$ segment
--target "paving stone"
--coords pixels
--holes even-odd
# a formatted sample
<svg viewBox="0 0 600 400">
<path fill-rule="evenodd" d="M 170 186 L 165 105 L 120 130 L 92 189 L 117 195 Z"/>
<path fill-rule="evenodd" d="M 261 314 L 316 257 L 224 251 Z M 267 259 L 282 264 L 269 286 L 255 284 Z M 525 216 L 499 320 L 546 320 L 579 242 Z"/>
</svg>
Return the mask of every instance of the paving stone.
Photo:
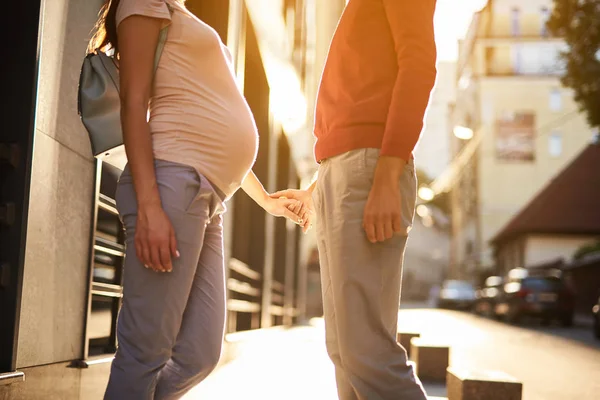
<svg viewBox="0 0 600 400">
<path fill-rule="evenodd" d="M 449 359 L 450 347 L 436 343 L 431 343 L 426 341 L 421 338 L 413 338 L 411 341 L 411 360 L 415 361 L 416 372 L 420 379 L 424 381 L 446 381 L 447 369 L 449 365 Z"/>
<path fill-rule="evenodd" d="M 397 341 L 406 351 L 409 357 L 410 357 L 410 352 L 411 342 L 412 338 L 419 338 L 421 334 L 414 332 L 399 332 L 397 335 Z"/>
<path fill-rule="evenodd" d="M 522 383 L 506 373 L 495 371 L 480 371 L 474 372 L 459 370 L 452 368 L 448 368 L 447 381 L 448 400 L 521 400 L 523 387 Z"/>
</svg>

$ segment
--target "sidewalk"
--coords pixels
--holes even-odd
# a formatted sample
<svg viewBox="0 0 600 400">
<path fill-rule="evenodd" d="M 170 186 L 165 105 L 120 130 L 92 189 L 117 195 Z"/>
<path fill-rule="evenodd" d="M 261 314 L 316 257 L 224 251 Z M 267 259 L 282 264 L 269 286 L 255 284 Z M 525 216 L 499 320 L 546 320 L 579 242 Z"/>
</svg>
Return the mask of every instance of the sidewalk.
<svg viewBox="0 0 600 400">
<path fill-rule="evenodd" d="M 325 348 L 322 324 L 318 320 L 314 325 L 286 329 L 277 328 L 232 334 L 227 337 L 231 361 L 221 366 L 202 383 L 190 392 L 184 399 L 189 400 L 235 399 L 240 398 L 253 400 L 308 399 L 337 400 L 333 366 L 328 359 Z"/>
<path fill-rule="evenodd" d="M 338 400 L 335 384 L 334 368 L 327 355 L 324 340 L 324 328 L 322 319 L 316 319 L 308 326 L 296 327 L 288 329 L 278 328 L 233 334 L 228 337 L 229 348 L 234 354 L 230 355 L 232 360 L 221 366 L 207 379 L 189 393 L 184 399 L 189 400 L 235 399 L 240 398 L 252 400 Z M 441 386 L 427 386 L 429 396 L 445 396 L 445 388 Z"/>
</svg>

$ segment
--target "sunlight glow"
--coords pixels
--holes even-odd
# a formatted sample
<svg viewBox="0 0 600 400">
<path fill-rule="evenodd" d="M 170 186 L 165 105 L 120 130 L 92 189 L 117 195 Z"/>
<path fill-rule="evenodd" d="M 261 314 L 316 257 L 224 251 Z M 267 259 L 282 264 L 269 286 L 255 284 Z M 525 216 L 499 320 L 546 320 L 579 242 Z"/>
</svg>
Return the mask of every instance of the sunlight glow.
<svg viewBox="0 0 600 400">
<path fill-rule="evenodd" d="M 464 140 L 468 140 L 472 138 L 473 138 L 474 134 L 473 130 L 467 127 L 461 126 L 455 126 L 453 130 L 454 135 L 458 138 Z"/>
<path fill-rule="evenodd" d="M 286 34 L 286 26 L 281 13 L 282 0 L 246 0 L 246 6 L 258 38 L 260 51 L 270 89 L 270 107 L 273 113 L 273 117 L 281 124 L 286 134 L 294 134 L 300 131 L 305 125 L 307 114 L 307 103 L 298 74 L 288 56 L 292 48 L 291 38 Z"/>
<path fill-rule="evenodd" d="M 294 69 L 288 64 L 281 63 L 274 60 L 269 72 L 270 90 L 270 101 L 271 109 L 276 120 L 281 123 L 286 134 L 293 134 L 299 131 L 305 124 L 307 113 L 307 103 L 302 91 L 300 81 L 298 75 Z"/>
<path fill-rule="evenodd" d="M 420 205 L 418 205 L 416 209 L 417 214 L 421 217 L 425 217 L 430 215 L 430 213 L 429 209 L 426 205 L 422 204 Z"/>
<path fill-rule="evenodd" d="M 438 50 L 438 59 L 441 61 L 449 61 L 456 60 L 458 49 L 458 40 L 464 37 L 470 23 L 473 13 L 481 9 L 487 4 L 487 0 L 437 0 L 435 23 L 436 42 Z"/>
<path fill-rule="evenodd" d="M 433 190 L 427 186 L 421 186 L 418 190 L 418 197 L 425 201 L 432 201 L 435 196 L 435 194 Z"/>
</svg>

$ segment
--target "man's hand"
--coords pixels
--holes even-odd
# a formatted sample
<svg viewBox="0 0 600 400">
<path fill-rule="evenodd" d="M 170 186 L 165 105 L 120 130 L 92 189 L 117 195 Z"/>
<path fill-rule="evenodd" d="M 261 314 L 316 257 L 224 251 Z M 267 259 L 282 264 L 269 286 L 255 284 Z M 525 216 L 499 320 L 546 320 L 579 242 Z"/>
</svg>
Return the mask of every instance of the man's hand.
<svg viewBox="0 0 600 400">
<path fill-rule="evenodd" d="M 381 156 L 378 161 L 375 173 L 374 180 L 364 211 L 363 224 L 368 240 L 373 243 L 382 242 L 391 238 L 394 234 L 402 231 L 401 214 L 401 198 L 399 186 L 400 177 L 404 167 L 405 161 L 397 157 Z"/>
<path fill-rule="evenodd" d="M 295 205 L 290 208 L 291 211 L 302 219 L 303 223 L 301 224 L 304 234 L 308 231 L 312 225 L 313 215 L 314 217 L 314 211 L 312 197 L 312 192 L 309 190 L 304 190 L 288 189 L 271 194 L 270 197 L 278 199 L 280 198 L 293 199 L 298 201 Z"/>
<path fill-rule="evenodd" d="M 304 220 L 301 211 L 297 212 L 294 210 L 302 210 L 302 203 L 296 200 L 285 198 L 274 198 L 269 196 L 265 201 L 263 206 L 265 210 L 270 214 L 277 217 L 284 217 L 301 226 L 305 225 L 304 224 Z"/>
</svg>

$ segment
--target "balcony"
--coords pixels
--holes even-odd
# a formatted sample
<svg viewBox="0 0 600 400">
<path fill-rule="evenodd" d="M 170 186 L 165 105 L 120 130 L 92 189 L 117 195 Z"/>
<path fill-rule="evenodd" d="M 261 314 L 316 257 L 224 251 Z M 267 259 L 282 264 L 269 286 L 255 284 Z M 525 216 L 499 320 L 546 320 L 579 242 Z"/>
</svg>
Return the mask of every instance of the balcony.
<svg viewBox="0 0 600 400">
<path fill-rule="evenodd" d="M 486 49 L 485 76 L 525 76 L 554 77 L 563 75 L 565 70 L 565 66 L 564 62 L 561 58 L 561 53 L 566 50 L 566 46 L 563 42 L 533 43 L 513 43 L 501 45 L 489 45 Z"/>
</svg>

